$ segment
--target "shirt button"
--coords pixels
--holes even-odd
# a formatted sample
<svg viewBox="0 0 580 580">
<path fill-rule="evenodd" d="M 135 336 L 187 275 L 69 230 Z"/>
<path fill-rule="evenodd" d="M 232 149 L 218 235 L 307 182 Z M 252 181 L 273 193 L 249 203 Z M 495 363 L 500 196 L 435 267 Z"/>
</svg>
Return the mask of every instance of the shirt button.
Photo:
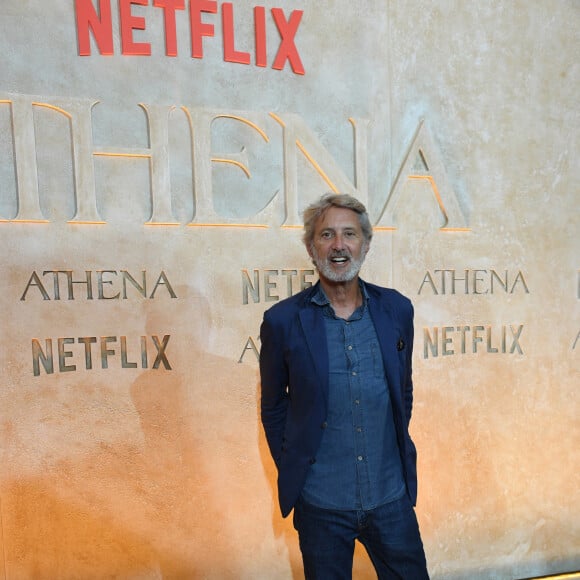
<svg viewBox="0 0 580 580">
<path fill-rule="evenodd" d="M 357 427 L 357 432 L 360 433 L 362 432 L 362 428 L 361 427 Z"/>
<path fill-rule="evenodd" d="M 358 374 L 356 372 L 352 372 L 352 376 L 356 376 Z"/>
<path fill-rule="evenodd" d="M 358 461 L 362 461 L 363 460 L 363 456 L 358 455 L 360 456 L 357 457 Z"/>
<path fill-rule="evenodd" d="M 350 345 L 348 347 L 349 352 L 350 351 L 354 348 Z"/>
<path fill-rule="evenodd" d="M 359 405 L 360 403 L 361 402 L 357 399 L 355 399 L 354 402 L 355 405 Z"/>
</svg>

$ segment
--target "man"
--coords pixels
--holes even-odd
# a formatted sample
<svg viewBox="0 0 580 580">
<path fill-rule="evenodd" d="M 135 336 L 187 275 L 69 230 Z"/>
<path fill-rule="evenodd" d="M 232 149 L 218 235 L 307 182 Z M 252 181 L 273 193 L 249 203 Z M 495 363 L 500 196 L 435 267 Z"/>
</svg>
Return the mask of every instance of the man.
<svg viewBox="0 0 580 580">
<path fill-rule="evenodd" d="M 284 518 L 294 509 L 294 525 L 298 532 L 306 579 L 351 579 L 355 539 L 364 545 L 380 579 L 422 580 L 428 578 L 424 553 L 414 509 L 417 494 L 416 451 L 408 431 L 413 401 L 411 367 L 413 336 L 413 309 L 409 300 L 397 292 L 366 283 L 358 277 L 372 239 L 372 228 L 364 205 L 350 195 L 327 194 L 304 211 L 304 244 L 319 273 L 318 284 L 266 310 L 261 328 L 261 416 L 271 454 L 278 469 L 279 502 Z"/>
</svg>

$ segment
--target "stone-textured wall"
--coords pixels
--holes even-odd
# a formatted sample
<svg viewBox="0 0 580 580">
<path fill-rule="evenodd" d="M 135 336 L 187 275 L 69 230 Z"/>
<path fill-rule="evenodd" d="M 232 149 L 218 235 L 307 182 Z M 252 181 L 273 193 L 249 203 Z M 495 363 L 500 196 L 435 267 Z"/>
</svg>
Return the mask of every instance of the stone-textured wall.
<svg viewBox="0 0 580 580">
<path fill-rule="evenodd" d="M 578 390 L 580 339 L 578 106 L 580 5 L 575 0 L 523 2 L 329 2 L 206 2 L 200 15 L 188 1 L 174 11 L 147 1 L 101 0 L 99 21 L 96 0 L 36 2 L 4 0 L 0 9 L 0 225 L 3 273 L 0 285 L 2 378 L 0 385 L 0 579 L 147 578 L 301 578 L 300 558 L 291 521 L 280 518 L 275 497 L 275 474 L 258 421 L 257 335 L 263 309 L 316 280 L 300 241 L 300 211 L 313 199 L 327 190 L 349 191 L 367 202 L 376 229 L 364 273 L 366 280 L 398 288 L 412 298 L 416 308 L 414 436 L 419 450 L 420 493 L 417 509 L 433 579 L 515 578 L 580 568 Z M 373 578 L 368 558 L 357 550 L 355 578 Z"/>
</svg>

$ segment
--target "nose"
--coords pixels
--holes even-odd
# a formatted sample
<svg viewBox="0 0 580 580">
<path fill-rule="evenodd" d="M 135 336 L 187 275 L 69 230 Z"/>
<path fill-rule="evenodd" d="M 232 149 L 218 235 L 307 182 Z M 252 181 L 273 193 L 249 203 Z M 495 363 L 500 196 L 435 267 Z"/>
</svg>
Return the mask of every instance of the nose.
<svg viewBox="0 0 580 580">
<path fill-rule="evenodd" d="M 336 250 L 340 250 L 344 249 L 344 236 L 341 234 L 337 234 L 334 236 L 333 243 L 333 249 Z"/>
</svg>

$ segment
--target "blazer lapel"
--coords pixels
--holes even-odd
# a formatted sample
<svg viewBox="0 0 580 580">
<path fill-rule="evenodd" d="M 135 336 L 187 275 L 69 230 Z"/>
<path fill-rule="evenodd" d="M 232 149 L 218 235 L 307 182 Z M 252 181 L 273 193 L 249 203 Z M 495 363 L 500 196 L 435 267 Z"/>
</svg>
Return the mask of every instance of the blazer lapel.
<svg viewBox="0 0 580 580">
<path fill-rule="evenodd" d="M 401 392 L 400 377 L 400 364 L 397 349 L 397 343 L 401 337 L 401 330 L 397 325 L 391 310 L 386 302 L 380 294 L 371 293 L 369 289 L 369 305 L 370 313 L 374 323 L 383 358 L 384 366 L 392 402 L 394 409 L 404 417 L 404 412 Z"/>
<path fill-rule="evenodd" d="M 317 382 L 321 385 L 324 397 L 325 403 L 328 403 L 328 383 L 329 365 L 326 334 L 322 312 L 322 308 L 313 305 L 309 303 L 300 311 L 299 316 L 308 347 L 312 356 L 312 360 L 314 364 L 314 370 L 318 378 Z"/>
</svg>

